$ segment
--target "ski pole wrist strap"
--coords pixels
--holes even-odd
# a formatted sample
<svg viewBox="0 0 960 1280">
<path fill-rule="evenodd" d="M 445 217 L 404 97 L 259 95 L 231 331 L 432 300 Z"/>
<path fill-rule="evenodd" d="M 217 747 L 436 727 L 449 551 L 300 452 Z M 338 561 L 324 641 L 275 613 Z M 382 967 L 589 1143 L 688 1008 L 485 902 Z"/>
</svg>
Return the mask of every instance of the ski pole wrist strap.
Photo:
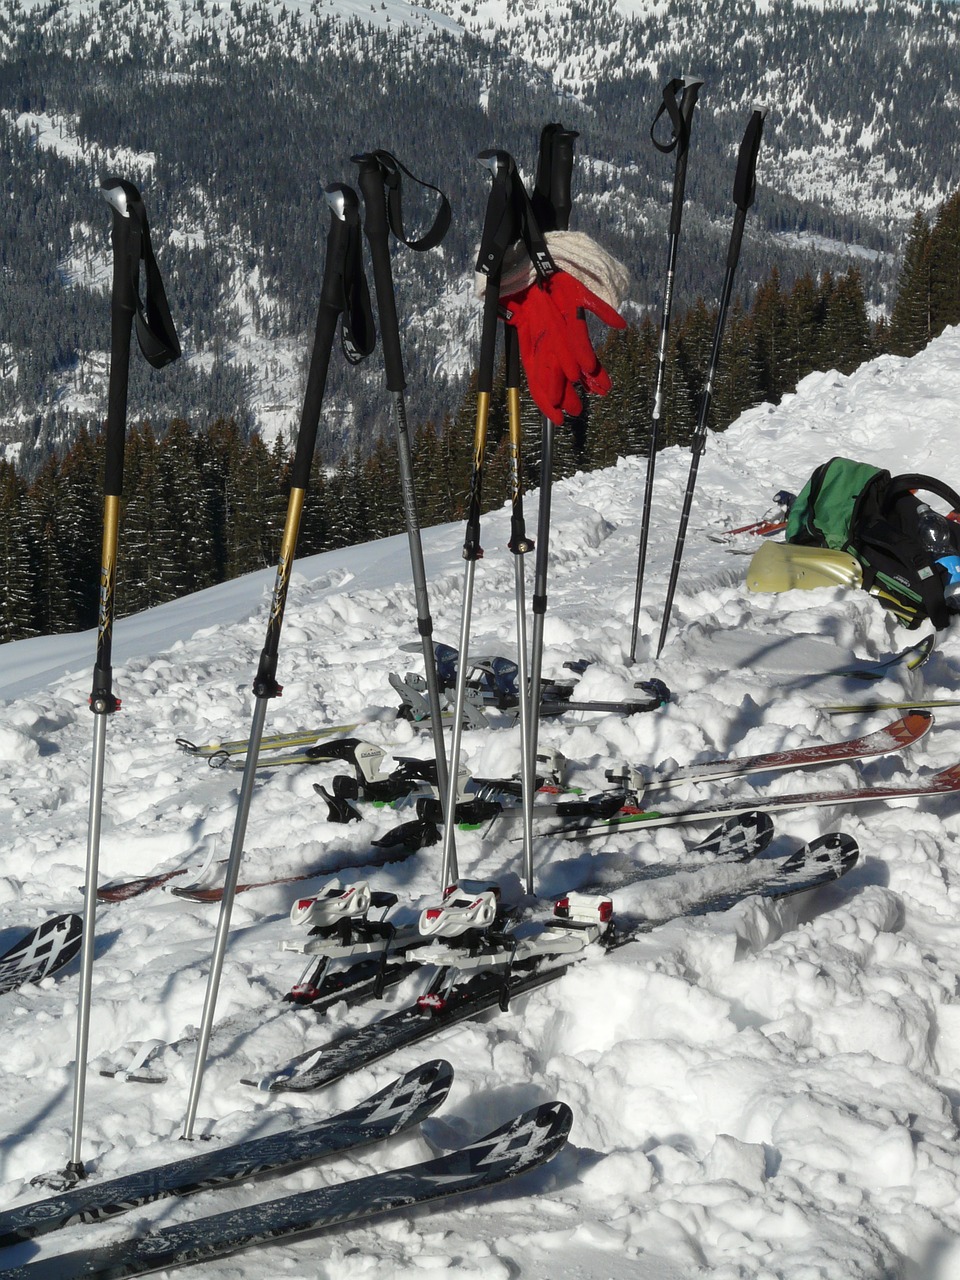
<svg viewBox="0 0 960 1280">
<path fill-rule="evenodd" d="M 512 156 L 502 151 L 481 152 L 481 160 L 497 156 L 500 160 L 500 168 L 495 176 L 488 201 L 476 268 L 477 272 L 489 278 L 498 275 L 507 251 L 517 240 L 522 240 L 539 281 L 543 282 L 558 271 Z"/>
<path fill-rule="evenodd" d="M 348 363 L 356 365 L 369 356 L 376 345 L 376 333 L 369 290 L 363 266 L 361 225 L 356 211 L 357 201 L 354 191 L 340 184 L 333 184 L 327 191 L 349 193 L 349 215 L 345 217 L 342 229 L 342 258 L 335 266 L 336 273 L 332 279 L 324 278 L 323 293 L 329 303 L 340 315 L 341 340 L 342 350 Z"/>
<path fill-rule="evenodd" d="M 677 91 L 684 88 L 684 79 L 674 77 L 664 88 L 662 101 L 651 125 L 650 136 L 654 146 L 663 154 L 669 154 L 675 149 L 686 131 L 686 127 L 677 98 Z M 667 143 L 660 142 L 655 135 L 656 127 L 663 113 L 668 114 L 672 130 L 671 140 Z"/>
<path fill-rule="evenodd" d="M 360 224 L 349 235 L 344 268 L 344 295 L 341 322 L 341 342 L 344 355 L 349 363 L 358 364 L 373 352 L 376 341 L 376 334 L 369 290 L 362 264 Z"/>
<path fill-rule="evenodd" d="M 450 203 L 446 195 L 436 186 L 418 178 L 389 151 L 381 149 L 372 153 L 380 166 L 387 198 L 387 209 L 390 228 L 394 236 L 407 247 L 419 253 L 435 248 L 441 243 L 449 228 L 452 216 Z M 409 238 L 404 227 L 402 209 L 402 180 L 401 175 L 405 175 L 418 186 L 439 196 L 439 206 L 433 222 L 424 235 L 418 238 Z"/>
<path fill-rule="evenodd" d="M 136 300 L 136 329 L 139 346 L 144 357 L 153 368 L 161 369 L 181 356 L 181 349 L 169 307 L 163 282 L 152 246 L 145 208 L 142 202 L 133 202 L 130 211 L 140 224 L 141 260 L 144 264 L 146 300 L 141 299 L 138 277 L 133 280 L 133 295 Z M 139 262 L 133 269 L 139 277 Z"/>
</svg>

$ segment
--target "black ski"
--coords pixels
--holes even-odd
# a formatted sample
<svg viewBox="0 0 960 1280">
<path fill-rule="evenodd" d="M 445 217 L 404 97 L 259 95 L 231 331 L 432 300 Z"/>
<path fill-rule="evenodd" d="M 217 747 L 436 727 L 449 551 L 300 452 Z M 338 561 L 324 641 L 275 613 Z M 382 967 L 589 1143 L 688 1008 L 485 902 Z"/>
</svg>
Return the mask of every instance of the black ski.
<svg viewBox="0 0 960 1280">
<path fill-rule="evenodd" d="M 94 1223 L 166 1197 L 181 1197 L 201 1190 L 240 1183 L 272 1172 L 289 1170 L 339 1152 L 387 1139 L 425 1119 L 442 1104 L 452 1084 L 453 1070 L 444 1060 L 436 1060 L 412 1070 L 351 1109 L 321 1121 L 304 1124 L 299 1128 L 249 1140 L 231 1147 L 209 1150 L 163 1165 L 101 1183 L 79 1185 L 62 1194 L 0 1213 L 0 1246 L 8 1246 L 79 1222 Z"/>
<path fill-rule="evenodd" d="M 82 918 L 75 914 L 65 914 L 50 918 L 28 933 L 0 956 L 0 993 L 9 992 L 28 982 L 36 983 L 68 964 L 80 951 L 82 936 Z"/>
<path fill-rule="evenodd" d="M 398 1050 L 421 1041 L 450 1026 L 497 1007 L 504 1011 L 514 997 L 553 981 L 587 953 L 593 940 L 606 947 L 619 946 L 666 923 L 667 919 L 644 920 L 623 933 L 609 926 L 604 932 L 581 930 L 582 943 L 579 947 L 569 930 L 571 949 L 531 954 L 517 961 L 505 950 L 502 964 L 483 969 L 444 992 L 444 999 L 433 1002 L 426 997 L 372 1024 L 346 1032 L 324 1046 L 300 1054 L 283 1067 L 260 1078 L 242 1081 L 263 1090 L 303 1092 L 323 1087 Z M 785 859 L 763 860 L 754 866 L 761 875 L 726 890 L 710 893 L 677 912 L 680 916 L 697 916 L 726 909 L 754 895 L 775 899 L 814 889 L 842 877 L 858 862 L 858 844 L 849 836 L 834 834 L 822 836 Z"/>
<path fill-rule="evenodd" d="M 529 1109 L 477 1141 L 435 1159 L 367 1177 L 181 1223 L 134 1238 L 36 1261 L 4 1272 L 5 1280 L 79 1280 L 82 1276 L 113 1280 L 218 1258 L 252 1247 L 401 1209 L 483 1189 L 511 1179 L 550 1160 L 564 1147 L 572 1122 L 572 1111 L 562 1102 L 551 1102 Z"/>
</svg>

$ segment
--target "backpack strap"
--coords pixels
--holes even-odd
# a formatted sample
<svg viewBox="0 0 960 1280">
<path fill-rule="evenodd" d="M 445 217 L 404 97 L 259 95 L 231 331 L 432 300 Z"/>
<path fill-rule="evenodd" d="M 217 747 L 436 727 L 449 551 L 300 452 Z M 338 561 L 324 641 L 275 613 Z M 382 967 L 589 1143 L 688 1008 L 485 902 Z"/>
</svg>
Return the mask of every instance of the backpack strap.
<svg viewBox="0 0 960 1280">
<path fill-rule="evenodd" d="M 933 493 L 947 501 L 955 511 L 960 511 L 960 497 L 954 489 L 938 478 L 918 473 L 906 473 L 891 478 L 887 487 L 882 506 L 883 513 L 887 513 L 897 498 L 905 492 L 919 490 Z"/>
<path fill-rule="evenodd" d="M 920 501 L 912 495 L 915 490 L 934 493 L 952 506 L 953 510 L 960 510 L 960 496 L 948 485 L 938 478 L 918 473 L 907 473 L 889 478 L 881 498 L 879 518 L 863 531 L 863 536 L 881 546 L 897 547 L 905 567 L 909 566 L 911 573 L 911 587 L 921 598 L 923 611 L 938 630 L 947 627 L 953 617 L 944 600 L 942 583 L 934 555 L 928 547 L 917 545 L 908 558 L 905 544 L 889 521 L 898 502 L 906 498 L 915 505 Z"/>
</svg>

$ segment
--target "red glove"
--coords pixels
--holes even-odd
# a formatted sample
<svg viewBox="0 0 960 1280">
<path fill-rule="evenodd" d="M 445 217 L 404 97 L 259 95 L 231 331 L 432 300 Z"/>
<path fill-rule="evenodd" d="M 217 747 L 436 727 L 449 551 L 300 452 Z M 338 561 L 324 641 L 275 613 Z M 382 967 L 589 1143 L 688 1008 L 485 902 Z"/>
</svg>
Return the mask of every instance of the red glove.
<svg viewBox="0 0 960 1280">
<path fill-rule="evenodd" d="M 502 300 L 507 321 L 517 329 L 521 357 L 532 397 L 543 413 L 554 423 L 561 425 L 564 413 L 574 417 L 582 411 L 582 404 L 575 385 L 581 383 L 594 394 L 603 395 L 610 389 L 610 380 L 594 351 L 582 310 L 589 310 L 610 327 L 621 329 L 627 324 L 615 310 L 567 272 L 557 271 L 542 284 L 536 283 Z"/>
<path fill-rule="evenodd" d="M 570 350 L 565 327 L 546 290 L 536 283 L 502 301 L 507 320 L 517 331 L 520 354 L 532 398 L 544 414 L 559 426 L 565 413 L 575 417 L 582 412 L 582 404 L 574 385 L 580 379 L 580 368 Z"/>
<path fill-rule="evenodd" d="M 546 287 L 553 302 L 563 318 L 568 335 L 568 347 L 578 364 L 581 372 L 581 381 L 588 391 L 598 395 L 605 395 L 610 389 L 611 383 L 593 348 L 583 312 L 590 311 L 607 326 L 621 330 L 626 327 L 626 322 L 615 309 L 585 287 L 579 279 L 565 271 L 558 271 L 547 280 Z"/>
</svg>

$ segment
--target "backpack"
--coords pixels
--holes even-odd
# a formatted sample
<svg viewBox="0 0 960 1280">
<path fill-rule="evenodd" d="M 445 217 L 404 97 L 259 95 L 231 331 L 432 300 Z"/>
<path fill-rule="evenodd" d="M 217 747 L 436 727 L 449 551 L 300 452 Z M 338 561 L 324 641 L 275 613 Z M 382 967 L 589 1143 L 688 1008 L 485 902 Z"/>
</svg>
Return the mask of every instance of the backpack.
<svg viewBox="0 0 960 1280">
<path fill-rule="evenodd" d="M 924 504 L 912 491 L 935 493 L 960 512 L 960 496 L 940 479 L 920 474 L 891 475 L 890 471 L 836 456 L 816 469 L 790 509 L 785 534 L 786 542 L 845 551 L 861 564 L 864 588 L 890 609 L 907 628 L 914 629 L 927 617 L 938 630 L 948 626 L 952 615 L 944 594 L 951 574 L 936 561 L 946 554 L 960 554 L 960 523 L 941 521 L 953 544 L 950 551 L 934 550 L 921 534 L 919 513 Z"/>
</svg>

